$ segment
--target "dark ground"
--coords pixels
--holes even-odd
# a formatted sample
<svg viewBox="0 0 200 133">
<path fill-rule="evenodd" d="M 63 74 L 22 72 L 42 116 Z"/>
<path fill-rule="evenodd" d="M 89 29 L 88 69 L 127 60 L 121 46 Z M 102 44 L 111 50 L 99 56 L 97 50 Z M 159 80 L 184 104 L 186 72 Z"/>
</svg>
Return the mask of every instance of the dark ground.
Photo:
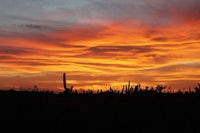
<svg viewBox="0 0 200 133">
<path fill-rule="evenodd" d="M 113 133 L 117 132 L 124 133 L 139 133 L 143 132 L 147 133 L 151 132 L 158 133 L 180 132 L 181 133 L 200 133 L 200 94 L 137 94 L 131 95 L 109 94 L 83 94 L 85 95 L 77 94 L 64 95 L 58 94 L 50 94 L 33 92 L 0 91 L 0 130 L 16 132 L 25 132 L 29 133 L 32 132 L 36 133 L 41 132 L 60 132 L 67 133 L 76 132 L 85 133 L 89 132 L 96 133 L 104 132 Z"/>
</svg>

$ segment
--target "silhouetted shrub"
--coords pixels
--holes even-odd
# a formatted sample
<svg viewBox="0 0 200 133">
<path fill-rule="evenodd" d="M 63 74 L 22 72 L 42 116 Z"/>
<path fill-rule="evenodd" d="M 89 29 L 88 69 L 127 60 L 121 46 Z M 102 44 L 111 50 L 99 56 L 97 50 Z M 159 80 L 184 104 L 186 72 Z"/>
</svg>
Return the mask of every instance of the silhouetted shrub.
<svg viewBox="0 0 200 133">
<path fill-rule="evenodd" d="M 195 87 L 195 92 L 199 94 L 200 92 L 200 83 L 196 85 L 198 86 Z"/>
</svg>

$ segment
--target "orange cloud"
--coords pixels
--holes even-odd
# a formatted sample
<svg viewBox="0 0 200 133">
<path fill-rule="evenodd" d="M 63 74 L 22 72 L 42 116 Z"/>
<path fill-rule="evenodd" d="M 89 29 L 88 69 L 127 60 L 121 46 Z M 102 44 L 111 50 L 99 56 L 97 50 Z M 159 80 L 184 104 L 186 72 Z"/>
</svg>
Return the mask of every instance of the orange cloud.
<svg viewBox="0 0 200 133">
<path fill-rule="evenodd" d="M 172 17 L 182 21 L 166 25 L 146 24 L 144 20 L 135 20 L 130 18 L 114 19 L 109 23 L 94 22 L 92 25 L 88 24 L 73 24 L 69 26 L 58 28 L 46 28 L 43 32 L 43 28 L 37 25 L 25 25 L 21 27 L 32 31 L 21 31 L 16 33 L 12 32 L 1 33 L 0 42 L 0 56 L 1 60 L 0 69 L 1 76 L 0 77 L 0 88 L 6 88 L 15 87 L 30 88 L 37 84 L 39 88 L 44 89 L 46 88 L 59 91 L 62 90 L 62 73 L 66 71 L 69 85 L 74 85 L 76 89 L 82 88 L 89 89 L 107 89 L 110 85 L 120 89 L 129 79 L 133 84 L 142 83 L 143 86 L 148 85 L 154 85 L 162 83 L 167 85 L 174 89 L 186 89 L 190 86 L 194 86 L 199 81 L 200 77 L 198 68 L 200 67 L 200 43 L 199 39 L 200 35 L 199 29 L 200 25 L 199 21 L 190 20 L 184 19 L 183 15 L 178 17 L 184 10 L 178 11 L 170 9 L 170 13 L 172 13 Z M 198 19 L 198 13 L 191 17 L 189 12 L 186 18 L 193 18 Z M 162 17 L 158 15 L 157 17 Z"/>
</svg>

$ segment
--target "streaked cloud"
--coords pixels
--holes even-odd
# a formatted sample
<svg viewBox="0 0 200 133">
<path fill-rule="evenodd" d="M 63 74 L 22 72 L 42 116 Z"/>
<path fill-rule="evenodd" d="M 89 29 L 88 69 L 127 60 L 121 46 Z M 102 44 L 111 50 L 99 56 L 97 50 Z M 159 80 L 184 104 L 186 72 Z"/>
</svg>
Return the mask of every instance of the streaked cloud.
<svg viewBox="0 0 200 133">
<path fill-rule="evenodd" d="M 1 61 L 0 66 L 0 88 L 20 87 L 30 88 L 37 84 L 39 88 L 46 88 L 58 90 L 62 90 L 62 73 L 66 71 L 69 85 L 74 85 L 76 89 L 83 88 L 98 89 L 113 86 L 120 89 L 128 80 L 132 80 L 132 84 L 141 83 L 145 85 L 165 84 L 174 89 L 186 89 L 193 86 L 199 82 L 200 77 L 198 69 L 200 65 L 200 56 L 199 52 L 200 48 L 200 1 L 198 0 L 132 0 L 126 0 L 122 1 L 118 0 L 56 0 L 28 0 L 0 1 L 0 57 Z"/>
</svg>

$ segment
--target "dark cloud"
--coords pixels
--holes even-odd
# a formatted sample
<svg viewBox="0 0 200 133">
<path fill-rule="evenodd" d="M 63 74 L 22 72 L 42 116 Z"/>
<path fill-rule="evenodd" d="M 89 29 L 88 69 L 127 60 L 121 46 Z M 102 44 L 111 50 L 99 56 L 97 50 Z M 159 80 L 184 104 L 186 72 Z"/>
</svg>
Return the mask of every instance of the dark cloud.
<svg viewBox="0 0 200 133">
<path fill-rule="evenodd" d="M 32 66 L 36 67 L 41 66 L 52 66 L 65 65 L 69 65 L 66 63 L 52 62 L 51 61 L 47 62 L 44 62 L 36 59 L 34 60 L 28 60 L 28 61 L 24 59 L 20 59 L 12 60 L 12 58 L 8 59 L 10 60 L 6 60 L 2 61 L 2 63 L 11 64 L 21 66 Z"/>
<path fill-rule="evenodd" d="M 97 63 L 85 62 L 75 62 L 73 63 L 87 66 L 92 66 L 96 67 L 96 66 L 104 68 L 106 67 L 109 68 L 142 68 L 142 66 L 138 65 L 126 65 L 114 63 L 107 63 L 103 62 L 99 63 L 101 62 Z"/>
<path fill-rule="evenodd" d="M 10 64 L 20 66 L 33 66 L 37 67 L 46 66 L 53 66 L 66 65 L 66 66 L 70 64 L 71 63 L 67 63 L 60 60 L 54 59 L 50 59 L 46 58 L 42 59 L 38 58 L 34 58 L 28 57 L 30 58 L 25 58 L 22 56 L 9 56 L 3 55 L 1 56 L 0 54 L 1 63 L 4 64 Z"/>
<path fill-rule="evenodd" d="M 89 48 L 89 50 L 95 52 L 95 53 L 100 52 L 124 52 L 128 51 L 127 52 L 131 51 L 142 52 L 147 52 L 152 51 L 152 48 L 151 48 L 147 46 L 95 46 L 97 47 L 93 47 Z"/>
<path fill-rule="evenodd" d="M 163 64 L 169 62 L 174 58 L 170 55 L 164 54 L 166 55 L 162 55 L 154 53 L 149 53 L 151 54 L 146 54 L 146 58 L 149 59 L 146 61 L 150 63 Z"/>
<path fill-rule="evenodd" d="M 18 26 L 21 28 L 33 30 L 37 30 L 42 31 L 48 29 L 48 27 L 46 26 L 33 24 L 26 24 Z"/>
<path fill-rule="evenodd" d="M 83 54 L 78 55 L 76 56 L 83 57 L 92 56 L 96 57 L 100 56 L 98 57 L 108 57 L 106 56 L 110 57 L 123 56 L 125 54 L 127 58 L 127 54 L 129 54 L 129 56 L 135 55 L 136 54 L 147 53 L 152 51 L 153 49 L 153 48 L 146 46 L 96 46 L 94 47 L 90 47 L 85 50 L 86 52 Z"/>
<path fill-rule="evenodd" d="M 164 42 L 169 40 L 169 38 L 161 37 L 155 37 L 157 38 L 153 38 L 152 40 L 160 42 Z"/>
<path fill-rule="evenodd" d="M 87 46 L 81 45 L 75 45 L 69 44 L 59 43 L 59 47 L 60 46 L 64 48 L 70 48 L 68 49 L 72 48 L 83 49 L 89 48 Z M 66 51 L 68 50 L 66 49 L 65 49 Z"/>
<path fill-rule="evenodd" d="M 0 54 L 16 55 L 27 54 L 34 53 L 32 52 L 36 50 L 37 49 L 27 48 L 18 47 L 8 46 L 0 46 Z"/>
</svg>

